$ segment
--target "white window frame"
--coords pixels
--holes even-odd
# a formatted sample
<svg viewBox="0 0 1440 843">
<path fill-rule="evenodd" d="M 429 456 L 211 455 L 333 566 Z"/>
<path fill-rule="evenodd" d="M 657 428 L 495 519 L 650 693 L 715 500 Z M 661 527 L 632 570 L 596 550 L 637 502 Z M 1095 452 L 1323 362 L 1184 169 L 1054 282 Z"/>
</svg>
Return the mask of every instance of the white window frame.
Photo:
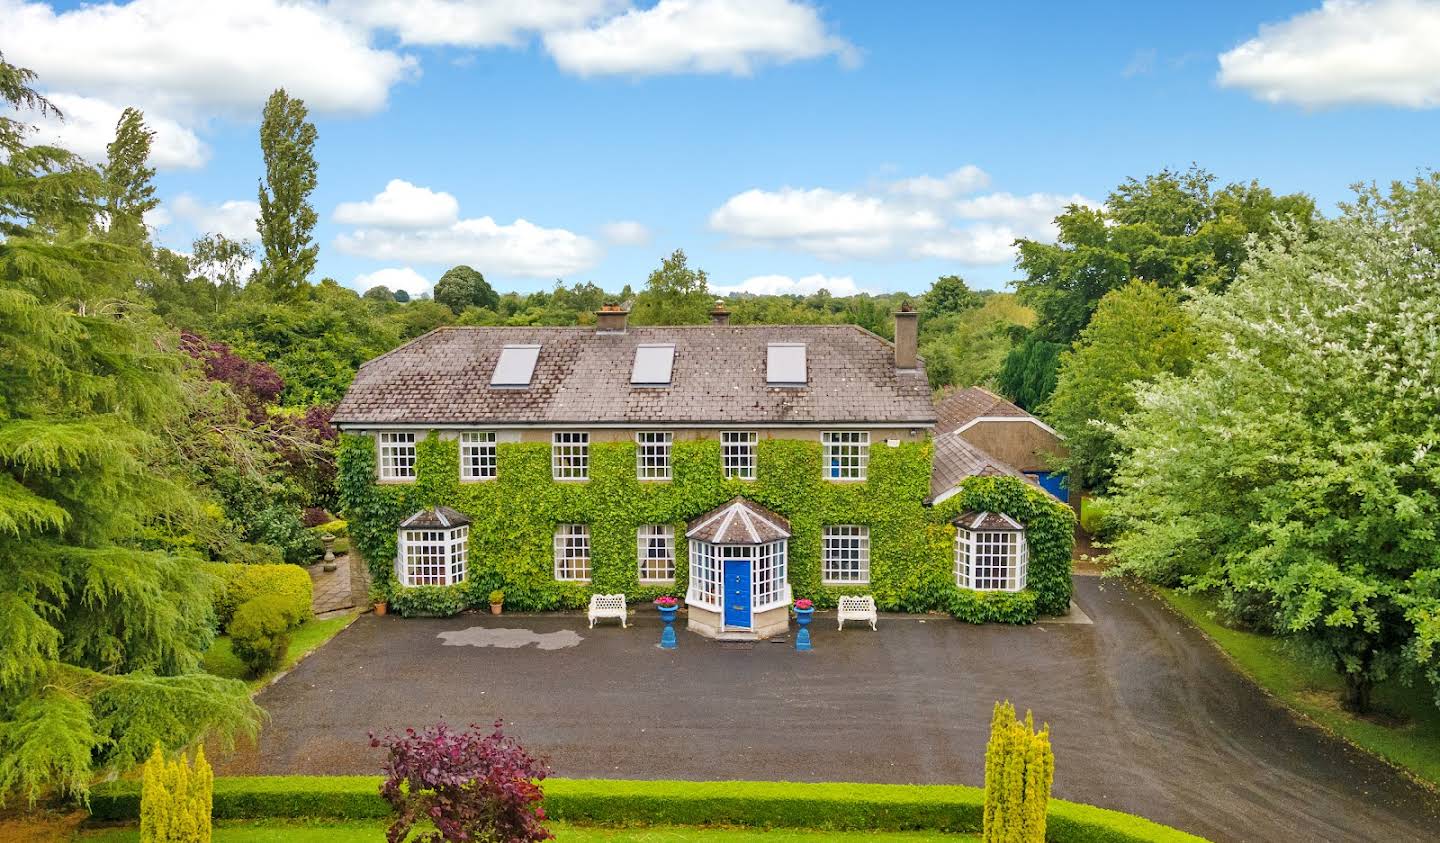
<svg viewBox="0 0 1440 843">
<path fill-rule="evenodd" d="M 581 481 L 588 480 L 588 453 L 590 440 L 589 433 L 585 431 L 557 431 L 552 434 L 552 479 L 559 481 Z"/>
<path fill-rule="evenodd" d="M 866 584 L 870 583 L 870 540 L 869 527 L 862 525 L 829 525 L 822 529 L 822 583 L 828 585 L 843 585 Z"/>
<path fill-rule="evenodd" d="M 719 548 L 709 543 L 692 539 L 689 543 L 689 579 L 686 598 L 687 604 L 700 606 L 715 611 L 720 611 L 723 582 L 723 566 Z"/>
<path fill-rule="evenodd" d="M 398 531 L 396 570 L 398 580 L 405 587 L 425 585 L 452 585 L 463 583 L 468 575 L 468 526 L 461 525 L 453 528 L 403 528 Z"/>
<path fill-rule="evenodd" d="M 673 431 L 637 431 L 635 435 L 636 448 L 636 464 L 637 480 L 667 481 L 672 479 L 672 468 L 671 453 L 673 441 Z"/>
<path fill-rule="evenodd" d="M 971 530 L 960 526 L 956 535 L 955 568 L 956 584 L 960 587 L 980 591 L 1020 591 L 1026 587 L 1028 579 L 1028 543 L 1023 530 Z"/>
<path fill-rule="evenodd" d="M 497 435 L 495 431 L 478 430 L 476 431 L 462 431 L 459 438 L 460 462 L 460 479 L 464 481 L 474 481 L 496 479 L 498 471 Z"/>
<path fill-rule="evenodd" d="M 587 524 L 561 524 L 556 527 L 554 535 L 554 580 L 564 582 L 589 582 L 592 574 L 590 530 Z"/>
<path fill-rule="evenodd" d="M 721 431 L 722 461 L 724 475 L 727 479 L 756 480 L 758 462 L 758 434 L 754 431 Z"/>
<path fill-rule="evenodd" d="M 638 579 L 640 583 L 670 583 L 675 581 L 676 561 L 675 530 L 672 524 L 645 524 L 637 528 L 637 555 Z"/>
<path fill-rule="evenodd" d="M 416 477 L 417 445 L 417 434 L 412 431 L 379 431 L 376 436 L 378 480 L 392 482 L 412 482 Z"/>
<path fill-rule="evenodd" d="M 826 431 L 822 432 L 823 452 L 823 460 L 822 471 L 825 479 L 838 482 L 858 482 L 867 480 L 870 443 L 869 431 L 847 431 Z"/>
</svg>

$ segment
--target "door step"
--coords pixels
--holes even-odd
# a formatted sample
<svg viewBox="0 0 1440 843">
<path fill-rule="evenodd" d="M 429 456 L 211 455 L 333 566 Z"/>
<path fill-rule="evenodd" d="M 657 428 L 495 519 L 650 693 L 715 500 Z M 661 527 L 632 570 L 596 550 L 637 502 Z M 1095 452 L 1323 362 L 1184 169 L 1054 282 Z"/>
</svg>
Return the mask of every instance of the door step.
<svg viewBox="0 0 1440 843">
<path fill-rule="evenodd" d="M 730 628 L 724 628 L 716 636 L 716 640 L 723 642 L 752 642 L 760 640 L 755 630 Z"/>
</svg>

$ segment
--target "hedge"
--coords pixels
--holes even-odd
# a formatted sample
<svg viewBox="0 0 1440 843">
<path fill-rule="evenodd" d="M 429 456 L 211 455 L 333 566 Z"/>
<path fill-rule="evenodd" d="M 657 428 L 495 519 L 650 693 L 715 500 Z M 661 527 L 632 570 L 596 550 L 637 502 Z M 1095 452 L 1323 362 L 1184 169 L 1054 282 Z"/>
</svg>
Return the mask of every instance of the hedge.
<svg viewBox="0 0 1440 843">
<path fill-rule="evenodd" d="M 788 518 L 793 533 L 788 550 L 789 581 L 795 596 L 811 598 L 820 608 L 832 608 L 842 594 L 871 593 L 881 610 L 918 611 L 951 610 L 955 594 L 953 517 L 971 508 L 1006 512 L 1026 524 L 1030 549 L 1029 584 L 1039 614 L 1063 614 L 1069 607 L 1073 522 L 1071 510 L 1042 491 L 1015 478 L 977 477 L 966 481 L 961 492 L 935 508 L 926 507 L 933 447 L 928 441 L 872 446 L 865 483 L 834 483 L 823 479 L 820 442 L 769 438 L 758 442 L 758 477 L 752 481 L 724 478 L 718 440 L 680 440 L 672 446 L 673 482 L 642 482 L 636 479 L 634 442 L 594 442 L 590 447 L 589 482 L 554 482 L 548 443 L 499 443 L 495 481 L 460 483 L 458 442 L 432 434 L 417 442 L 415 482 L 400 484 L 377 484 L 374 439 L 350 433 L 340 439 L 338 483 L 353 546 L 370 562 L 373 581 L 418 614 L 445 613 L 459 601 L 482 607 L 492 589 L 504 590 L 509 610 L 537 611 L 584 607 L 591 593 L 621 593 L 643 603 L 663 594 L 684 595 L 688 573 L 686 541 L 676 541 L 676 581 L 669 585 L 640 584 L 636 562 L 636 529 L 643 524 L 671 524 L 682 537 L 686 521 L 741 495 Z M 470 515 L 468 587 L 407 600 L 393 582 L 397 524 L 416 511 L 442 503 Z M 858 524 L 870 528 L 870 584 L 835 588 L 821 583 L 822 528 L 830 524 Z M 557 582 L 553 576 L 553 535 L 559 523 L 584 523 L 590 526 L 592 579 L 589 584 Z"/>
<path fill-rule="evenodd" d="M 681 825 L 869 831 L 930 830 L 961 833 L 981 831 L 984 791 L 977 787 L 823 783 L 634 781 L 620 780 L 548 779 L 543 782 L 546 816 L 562 822 L 608 826 Z M 315 819 L 358 820 L 389 818 L 392 809 L 379 797 L 379 777 L 291 777 L 228 777 L 215 779 L 214 814 L 215 819 Z M 1204 839 L 1132 815 L 1061 800 L 1051 800 L 1047 823 L 1047 840 L 1062 843 L 1196 843 Z M 102 821 L 134 821 L 139 813 L 139 783 L 127 781 L 101 785 L 90 794 L 91 816 Z"/>
<path fill-rule="evenodd" d="M 215 612 L 222 628 L 226 627 L 238 606 L 260 595 L 276 595 L 286 601 L 288 612 L 303 621 L 312 617 L 313 585 L 307 570 L 292 564 L 272 564 L 246 565 L 227 563 L 211 563 L 207 569 L 220 577 L 225 586 L 216 595 Z"/>
</svg>

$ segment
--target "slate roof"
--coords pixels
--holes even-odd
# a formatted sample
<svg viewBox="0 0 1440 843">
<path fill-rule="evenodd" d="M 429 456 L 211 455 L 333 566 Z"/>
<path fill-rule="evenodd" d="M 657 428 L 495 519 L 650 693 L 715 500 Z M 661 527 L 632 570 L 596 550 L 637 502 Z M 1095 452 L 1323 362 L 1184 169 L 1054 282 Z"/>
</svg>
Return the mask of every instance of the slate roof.
<svg viewBox="0 0 1440 843">
<path fill-rule="evenodd" d="M 402 522 L 400 527 L 407 529 L 447 529 L 471 524 L 471 520 L 467 515 L 445 506 L 437 506 L 432 509 L 420 510 Z"/>
<path fill-rule="evenodd" d="M 951 392 L 942 397 L 936 404 L 937 423 L 935 429 L 936 435 L 956 430 L 977 418 L 991 416 L 1001 416 L 1023 418 L 1034 418 L 1031 414 L 1009 401 L 981 387 L 974 386 Z"/>
<path fill-rule="evenodd" d="M 1024 525 L 1009 516 L 994 512 L 969 511 L 957 517 L 952 523 L 959 527 L 972 530 L 1024 530 Z"/>
<path fill-rule="evenodd" d="M 631 327 L 624 333 L 596 333 L 593 328 L 528 328 L 442 327 L 363 365 L 334 415 L 334 422 L 347 425 L 508 423 L 513 424 L 602 423 L 640 424 L 727 423 L 809 424 L 837 422 L 893 423 L 899 426 L 930 426 L 936 418 L 924 369 L 897 370 L 891 343 L 856 326 L 703 326 Z M 772 341 L 807 344 L 809 385 L 784 387 L 766 385 L 766 348 Z M 636 345 L 674 342 L 676 349 L 670 387 L 634 386 L 629 382 Z M 520 344 L 542 345 L 529 388 L 490 388 L 489 381 L 502 347 Z"/>
<path fill-rule="evenodd" d="M 1018 470 L 971 443 L 956 431 L 935 436 L 933 440 L 933 456 L 930 489 L 932 498 L 943 494 L 956 486 L 968 476 L 1012 476 L 1034 484 L 1033 480 Z"/>
<path fill-rule="evenodd" d="M 762 544 L 789 538 L 791 534 L 788 521 L 777 514 L 742 497 L 737 497 L 726 504 L 689 522 L 686 537 L 713 544 Z"/>
</svg>

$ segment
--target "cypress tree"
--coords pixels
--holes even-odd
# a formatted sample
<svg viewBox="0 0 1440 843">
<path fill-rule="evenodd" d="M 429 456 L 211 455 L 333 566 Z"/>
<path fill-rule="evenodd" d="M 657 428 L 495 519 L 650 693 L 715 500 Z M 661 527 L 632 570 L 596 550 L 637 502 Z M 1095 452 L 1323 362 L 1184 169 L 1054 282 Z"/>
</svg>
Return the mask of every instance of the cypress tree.
<svg viewBox="0 0 1440 843">
<path fill-rule="evenodd" d="M 298 298 L 315 266 L 318 249 L 311 236 L 318 217 L 308 200 L 317 183 L 317 166 L 313 151 L 317 133 L 315 125 L 307 120 L 308 111 L 303 101 L 289 96 L 281 87 L 273 92 L 264 108 L 260 132 L 260 144 L 266 172 L 265 179 L 259 188 L 260 215 L 257 222 L 262 249 L 262 261 L 257 279 L 278 298 Z"/>
<path fill-rule="evenodd" d="M 143 218 L 145 213 L 158 206 L 153 183 L 155 169 L 147 165 L 155 133 L 144 124 L 143 114 L 135 108 L 126 108 L 117 124 L 115 138 L 107 147 L 107 160 L 102 170 L 105 186 L 105 213 L 108 239 L 117 243 L 137 247 L 146 242 L 148 237 Z"/>
</svg>

